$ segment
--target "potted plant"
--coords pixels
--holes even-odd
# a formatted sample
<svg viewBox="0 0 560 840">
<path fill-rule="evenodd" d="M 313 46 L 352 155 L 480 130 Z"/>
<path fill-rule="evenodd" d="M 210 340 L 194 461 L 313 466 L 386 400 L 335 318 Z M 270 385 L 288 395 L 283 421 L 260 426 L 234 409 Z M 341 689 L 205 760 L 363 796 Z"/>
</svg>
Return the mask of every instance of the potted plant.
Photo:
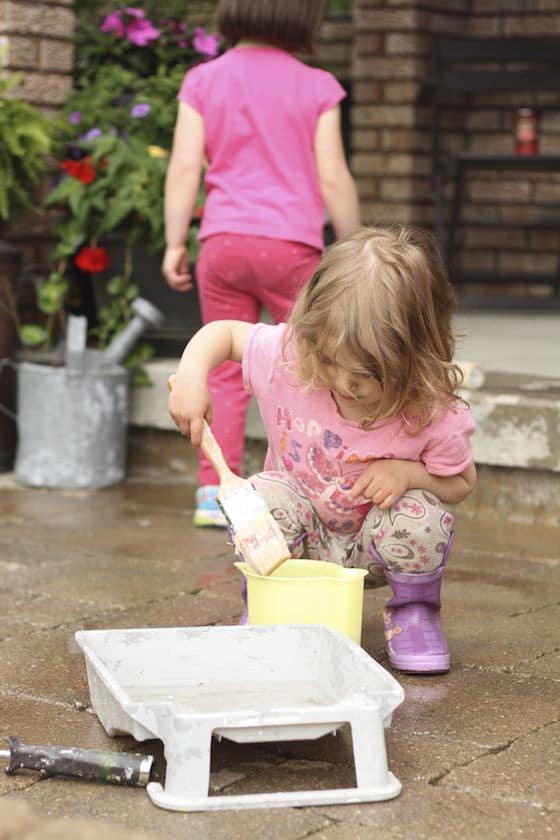
<svg viewBox="0 0 560 840">
<path fill-rule="evenodd" d="M 53 126 L 53 148 L 58 170 L 44 205 L 53 217 L 54 242 L 48 271 L 37 289 L 37 306 L 42 318 L 39 323 L 20 325 L 19 334 L 24 346 L 48 350 L 66 337 L 66 365 L 48 368 L 25 361 L 19 368 L 19 440 L 15 477 L 25 484 L 55 487 L 103 487 L 124 479 L 128 377 L 121 367 L 109 362 L 111 351 L 138 309 L 138 288 L 134 280 L 134 260 L 138 247 L 163 248 L 163 187 L 176 112 L 175 95 L 189 62 L 204 60 L 217 46 L 216 38 L 197 28 L 187 36 L 186 25 L 167 20 L 156 27 L 140 7 L 122 6 L 109 12 L 97 25 L 95 36 L 81 42 L 75 87 Z M 89 345 L 86 353 L 72 351 L 72 328 L 77 322 L 67 316 L 75 311 L 76 294 L 88 281 L 95 291 L 96 309 L 89 321 Z M 146 343 L 137 345 L 125 361 L 135 383 L 146 383 L 143 364 L 152 352 Z M 162 37 L 174 37 L 176 52 L 181 51 L 186 63 L 170 68 L 167 57 L 174 52 L 163 49 Z M 115 239 L 122 244 L 123 259 L 115 272 L 113 256 Z M 80 63 L 88 50 L 98 61 Z"/>
<path fill-rule="evenodd" d="M 15 287 L 21 264 L 21 254 L 2 238 L 3 231 L 19 209 L 33 207 L 29 197 L 29 189 L 38 181 L 45 169 L 45 157 L 50 147 L 50 127 L 48 121 L 40 111 L 14 95 L 13 90 L 18 81 L 18 77 L 0 78 L 0 361 L 13 358 L 16 349 L 18 324 Z M 15 427 L 5 413 L 0 413 L 0 470 L 8 469 L 12 465 L 15 443 Z M 14 372 L 8 369 L 0 372 L 0 404 L 12 411 L 14 402 Z"/>
<path fill-rule="evenodd" d="M 13 95 L 12 90 L 18 82 L 18 76 L 8 78 L 0 78 L 0 218 L 5 224 L 13 215 L 15 210 L 32 206 L 28 192 L 31 185 L 36 183 L 45 170 L 45 157 L 50 147 L 50 131 L 48 119 L 36 108 Z"/>
<path fill-rule="evenodd" d="M 48 348 L 65 329 L 65 316 L 76 290 L 92 285 L 97 306 L 93 312 L 90 306 L 90 340 L 103 349 L 130 319 L 132 303 L 139 293 L 138 283 L 134 282 L 135 257 L 139 251 L 142 263 L 146 247 L 159 255 L 163 249 L 163 196 L 165 176 L 176 114 L 176 94 L 187 68 L 217 53 L 217 37 L 177 19 L 159 20 L 156 26 L 141 8 L 122 5 L 109 11 L 100 20 L 81 22 L 77 32 L 76 80 L 74 89 L 54 125 L 54 147 L 60 166 L 58 182 L 44 203 L 58 214 L 52 230 L 57 240 L 52 253 L 51 270 L 43 280 L 38 293 L 38 305 L 45 317 L 41 325 L 26 325 L 21 334 L 26 345 Z M 144 342 L 126 359 L 135 384 L 146 382 L 143 365 L 153 350 Z M 189 247 L 196 252 L 196 220 L 189 232 Z"/>
</svg>

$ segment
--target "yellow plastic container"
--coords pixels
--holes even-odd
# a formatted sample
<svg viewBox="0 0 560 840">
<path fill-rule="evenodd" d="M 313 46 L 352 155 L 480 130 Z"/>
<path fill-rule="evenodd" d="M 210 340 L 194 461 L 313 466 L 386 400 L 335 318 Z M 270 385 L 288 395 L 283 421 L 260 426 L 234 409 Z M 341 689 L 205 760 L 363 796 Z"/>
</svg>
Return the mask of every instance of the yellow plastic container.
<svg viewBox="0 0 560 840">
<path fill-rule="evenodd" d="M 305 559 L 292 559 L 285 562 L 268 576 L 260 575 L 244 562 L 234 563 L 247 579 L 248 617 L 250 625 L 277 624 L 325 624 L 346 635 L 359 644 L 361 640 L 364 581 L 367 571 L 362 569 L 344 567 L 328 562 Z"/>
</svg>

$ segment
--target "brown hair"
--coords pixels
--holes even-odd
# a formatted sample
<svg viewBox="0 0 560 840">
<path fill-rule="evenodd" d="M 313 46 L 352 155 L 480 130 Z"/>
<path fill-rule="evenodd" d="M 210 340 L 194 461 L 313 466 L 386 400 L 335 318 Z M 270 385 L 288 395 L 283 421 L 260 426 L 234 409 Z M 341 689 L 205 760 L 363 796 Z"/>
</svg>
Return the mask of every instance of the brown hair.
<svg viewBox="0 0 560 840">
<path fill-rule="evenodd" d="M 314 40 L 320 27 L 327 3 L 326 0 L 220 0 L 214 16 L 216 28 L 225 38 L 234 42 L 245 39 L 264 43 L 294 52 L 312 52 Z"/>
<path fill-rule="evenodd" d="M 383 391 L 377 411 L 362 421 L 363 428 L 401 413 L 412 434 L 428 424 L 439 408 L 457 399 L 455 392 L 462 380 L 461 370 L 452 362 L 455 345 L 451 324 L 452 315 L 455 310 L 455 299 L 433 237 L 428 233 L 412 226 L 362 228 L 331 246 L 325 253 L 314 275 L 299 296 L 289 321 L 287 337 L 295 340 L 296 372 L 301 382 L 313 388 L 326 386 L 322 379 L 322 361 L 325 356 L 342 361 L 351 357 L 364 370 L 379 378 Z"/>
</svg>

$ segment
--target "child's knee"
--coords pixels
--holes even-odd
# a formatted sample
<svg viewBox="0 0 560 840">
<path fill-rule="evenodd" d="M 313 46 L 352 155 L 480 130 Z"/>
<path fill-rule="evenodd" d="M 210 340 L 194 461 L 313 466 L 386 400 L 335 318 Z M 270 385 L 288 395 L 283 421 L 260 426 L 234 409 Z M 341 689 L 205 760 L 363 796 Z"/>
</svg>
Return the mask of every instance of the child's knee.
<svg viewBox="0 0 560 840">
<path fill-rule="evenodd" d="M 279 525 L 288 543 L 293 557 L 301 556 L 303 549 L 302 544 L 310 524 L 310 506 L 307 500 L 301 495 L 285 473 L 272 471 L 267 471 L 251 476 L 251 482 L 264 499 L 272 515 Z"/>
<path fill-rule="evenodd" d="M 254 474 L 250 480 L 252 484 L 259 492 L 266 502 L 269 509 L 273 513 L 297 508 L 299 495 L 289 478 L 285 473 L 273 471 L 269 471 Z"/>
<path fill-rule="evenodd" d="M 424 490 L 411 490 L 404 494 L 393 507 L 385 511 L 374 508 L 370 513 L 370 531 L 373 553 L 380 559 L 381 563 L 393 571 L 416 573 L 428 572 L 440 566 L 446 556 L 452 537 L 453 516 L 445 509 L 440 501 L 435 495 Z"/>
</svg>

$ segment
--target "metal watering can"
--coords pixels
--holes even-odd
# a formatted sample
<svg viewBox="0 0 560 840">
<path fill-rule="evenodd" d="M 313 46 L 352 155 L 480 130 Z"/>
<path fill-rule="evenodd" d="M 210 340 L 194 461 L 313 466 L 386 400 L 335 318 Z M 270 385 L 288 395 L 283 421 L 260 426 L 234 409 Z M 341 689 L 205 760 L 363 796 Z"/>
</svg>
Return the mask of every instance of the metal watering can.
<svg viewBox="0 0 560 840">
<path fill-rule="evenodd" d="M 129 395 L 129 372 L 120 365 L 145 327 L 162 322 L 163 315 L 147 301 L 138 298 L 134 303 L 135 317 L 104 351 L 85 349 L 86 319 L 70 316 L 67 336 L 65 365 L 56 366 L 26 362 L 13 363 L 9 360 L 0 360 L 0 369 L 7 364 L 18 370 L 17 415 L 0 404 L 0 410 L 16 421 L 18 429 L 15 469 L 16 480 L 24 485 L 71 489 L 96 489 L 123 482 L 126 472 L 126 453 Z"/>
</svg>

